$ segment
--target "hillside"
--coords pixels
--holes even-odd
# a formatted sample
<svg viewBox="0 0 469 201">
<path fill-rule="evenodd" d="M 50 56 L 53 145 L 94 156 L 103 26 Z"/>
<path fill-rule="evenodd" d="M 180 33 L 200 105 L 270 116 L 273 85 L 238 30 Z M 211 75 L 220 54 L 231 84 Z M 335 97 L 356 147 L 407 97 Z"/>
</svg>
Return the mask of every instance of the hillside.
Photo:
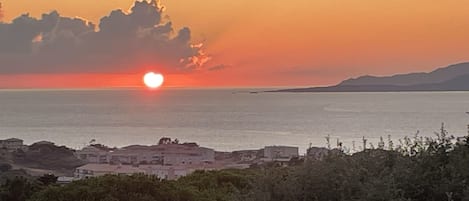
<svg viewBox="0 0 469 201">
<path fill-rule="evenodd" d="M 363 76 L 355 79 L 348 79 L 335 86 L 288 89 L 268 92 L 388 92 L 411 91 L 469 91 L 469 63 L 462 63 L 460 64 L 452 65 L 445 68 L 438 69 L 429 73 L 414 73 L 397 75 L 386 77 Z"/>
<path fill-rule="evenodd" d="M 427 73 L 422 72 L 416 73 L 402 74 L 390 76 L 383 77 L 371 76 L 363 76 L 356 78 L 343 81 L 338 85 L 345 86 L 352 86 L 375 85 L 393 85 L 400 86 L 419 85 L 424 84 L 439 83 L 447 81 L 463 75 L 469 74 L 469 63 L 461 63 L 459 64 L 451 65 L 447 67 L 437 69 L 431 72 Z"/>
<path fill-rule="evenodd" d="M 22 169 L 26 170 L 30 174 L 36 174 L 41 175 L 45 173 L 49 173 L 53 172 L 59 175 L 68 175 L 72 174 L 75 168 L 84 164 L 82 161 L 75 157 L 73 150 L 70 149 L 63 146 L 57 146 L 53 144 L 32 144 L 34 145 L 28 146 L 28 150 L 24 151 L 20 150 L 13 152 L 4 152 L 0 158 L 0 164 L 9 164 L 15 169 Z"/>
</svg>

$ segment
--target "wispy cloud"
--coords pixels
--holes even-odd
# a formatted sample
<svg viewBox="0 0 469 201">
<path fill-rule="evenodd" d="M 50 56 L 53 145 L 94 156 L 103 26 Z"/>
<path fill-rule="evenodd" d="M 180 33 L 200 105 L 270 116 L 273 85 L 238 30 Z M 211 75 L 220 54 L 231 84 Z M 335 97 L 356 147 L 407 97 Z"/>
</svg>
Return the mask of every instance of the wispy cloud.
<svg viewBox="0 0 469 201">
<path fill-rule="evenodd" d="M 231 67 L 231 65 L 221 64 L 217 65 L 216 65 L 208 68 L 209 71 L 214 71 L 221 70 Z"/>
</svg>

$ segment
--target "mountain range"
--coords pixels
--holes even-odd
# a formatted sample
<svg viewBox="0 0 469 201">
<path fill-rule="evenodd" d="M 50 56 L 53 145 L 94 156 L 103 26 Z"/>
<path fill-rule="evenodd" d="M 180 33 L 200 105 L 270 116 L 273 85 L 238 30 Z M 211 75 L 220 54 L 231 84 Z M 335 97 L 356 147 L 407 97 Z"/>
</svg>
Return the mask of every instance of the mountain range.
<svg viewBox="0 0 469 201">
<path fill-rule="evenodd" d="M 437 69 L 431 72 L 425 73 L 426 72 L 393 75 L 381 77 L 368 75 L 345 80 L 334 86 L 287 89 L 279 90 L 273 92 L 386 92 L 409 91 L 469 91 L 469 63 L 461 63 Z"/>
</svg>

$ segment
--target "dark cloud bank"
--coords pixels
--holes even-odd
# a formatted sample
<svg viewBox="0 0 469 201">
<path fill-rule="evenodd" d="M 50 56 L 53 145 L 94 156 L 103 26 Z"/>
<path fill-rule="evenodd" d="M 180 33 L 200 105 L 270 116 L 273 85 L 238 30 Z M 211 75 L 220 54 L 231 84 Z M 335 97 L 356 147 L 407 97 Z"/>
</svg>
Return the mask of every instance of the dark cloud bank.
<svg viewBox="0 0 469 201">
<path fill-rule="evenodd" d="M 190 71 L 200 69 L 210 58 L 202 52 L 202 45 L 194 45 L 190 43 L 191 33 L 189 28 L 183 28 L 175 32 L 170 21 L 164 20 L 163 9 L 156 0 L 149 1 L 137 1 L 128 13 L 121 10 L 114 10 L 107 16 L 101 19 L 98 26 L 82 19 L 63 17 L 56 11 L 43 15 L 39 20 L 26 14 L 18 17 L 10 23 L 0 23 L 0 74 L 47 73 L 107 73 L 133 72 L 137 70 L 144 70 L 152 66 L 155 70 L 170 71 Z"/>
</svg>

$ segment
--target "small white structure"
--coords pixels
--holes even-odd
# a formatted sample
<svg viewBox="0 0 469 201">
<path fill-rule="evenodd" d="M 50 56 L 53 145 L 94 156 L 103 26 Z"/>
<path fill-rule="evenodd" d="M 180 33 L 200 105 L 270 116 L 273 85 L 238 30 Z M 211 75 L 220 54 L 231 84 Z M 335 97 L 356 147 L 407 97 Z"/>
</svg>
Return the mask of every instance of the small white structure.
<svg viewBox="0 0 469 201">
<path fill-rule="evenodd" d="M 286 162 L 291 160 L 292 158 L 299 157 L 299 148 L 297 147 L 283 146 L 266 146 L 264 149 L 264 156 L 263 160 L 266 161 L 273 161 Z"/>
<path fill-rule="evenodd" d="M 72 182 L 77 180 L 77 178 L 73 177 L 71 177 L 61 176 L 57 178 L 57 184 L 63 185 L 66 184 L 72 183 Z"/>
<path fill-rule="evenodd" d="M 7 149 L 9 151 L 13 151 L 24 148 L 23 147 L 23 140 L 16 138 L 8 138 L 10 139 L 0 140 L 0 148 Z"/>
</svg>

